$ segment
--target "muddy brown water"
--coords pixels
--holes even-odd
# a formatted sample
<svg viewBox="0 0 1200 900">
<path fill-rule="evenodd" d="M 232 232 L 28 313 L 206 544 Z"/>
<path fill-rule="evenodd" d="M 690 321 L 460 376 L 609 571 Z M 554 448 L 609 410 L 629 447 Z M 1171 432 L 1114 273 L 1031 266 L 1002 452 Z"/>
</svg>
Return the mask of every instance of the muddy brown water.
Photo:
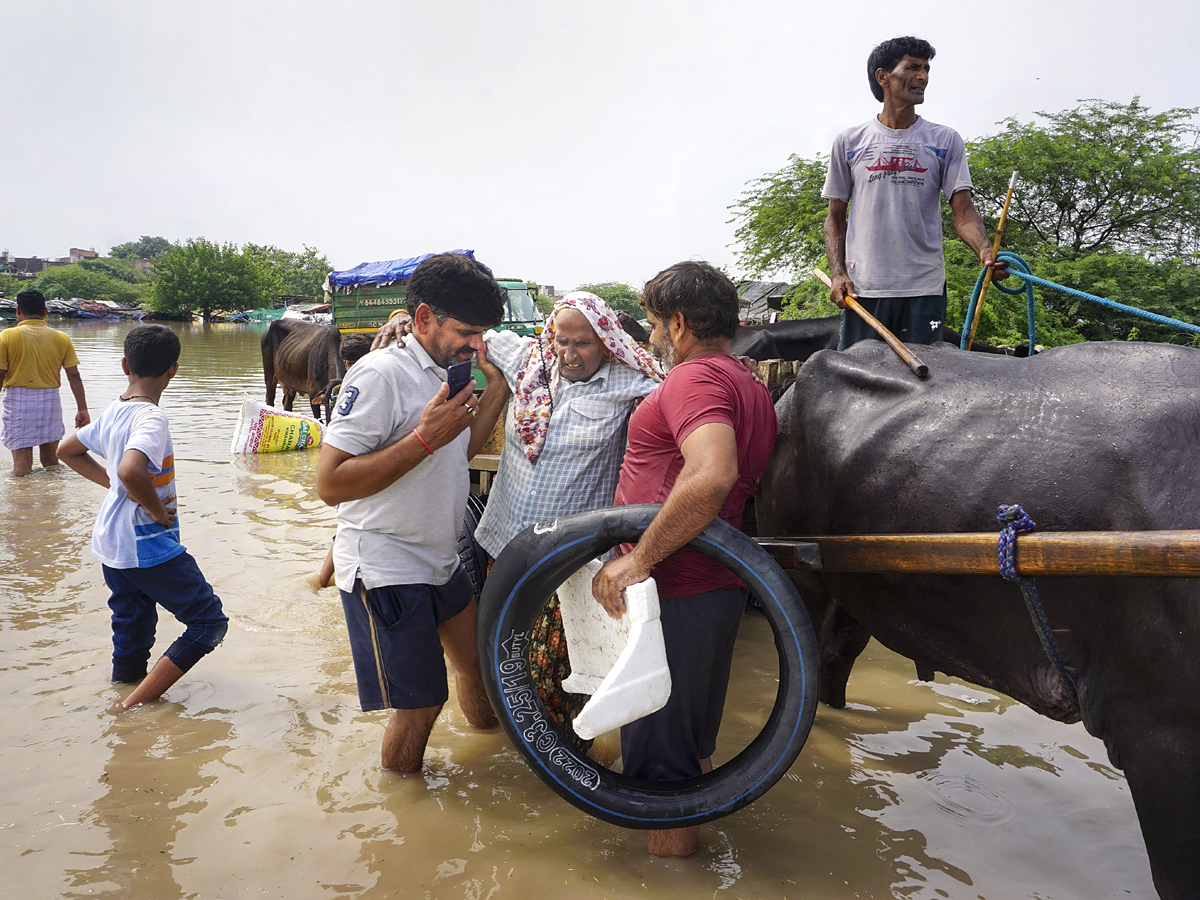
<svg viewBox="0 0 1200 900">
<path fill-rule="evenodd" d="M 701 850 L 690 860 L 649 859 L 642 836 L 586 817 L 541 785 L 500 732 L 471 730 L 452 699 L 435 729 L 421 775 L 398 776 L 377 767 L 384 714 L 360 712 L 337 592 L 309 586 L 336 523 L 313 489 L 316 452 L 234 456 L 228 449 L 241 397 L 262 397 L 259 327 L 175 324 L 184 345 L 181 370 L 163 398 L 174 436 L 183 539 L 222 598 L 232 623 L 226 641 L 157 703 L 116 716 L 106 710 L 120 695 L 108 682 L 111 647 L 104 584 L 87 542 L 103 491 L 62 467 L 18 480 L 0 477 L 0 896 L 30 898 L 410 897 L 901 898 L 1149 898 L 1155 895 L 1127 784 L 1083 727 L 1053 723 L 999 695 L 939 676 L 937 683 L 916 683 L 912 665 L 873 643 L 853 674 L 847 710 L 821 709 L 805 748 L 788 774 L 756 804 L 701 828 Z M 770 628 L 749 612 L 740 635 L 717 763 L 745 745 L 762 725 L 774 696 L 776 667 Z M 125 388 L 119 365 L 125 323 L 58 321 L 76 342 L 91 408 L 98 413 Z M 170 615 L 160 621 L 158 653 L 180 632 Z"/>
</svg>

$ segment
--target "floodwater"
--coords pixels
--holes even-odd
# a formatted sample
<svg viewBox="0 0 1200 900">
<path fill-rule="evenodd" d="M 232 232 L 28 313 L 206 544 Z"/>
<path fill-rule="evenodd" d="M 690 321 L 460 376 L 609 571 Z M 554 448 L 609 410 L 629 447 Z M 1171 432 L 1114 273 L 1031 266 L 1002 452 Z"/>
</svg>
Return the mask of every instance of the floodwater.
<svg viewBox="0 0 1200 900">
<path fill-rule="evenodd" d="M 948 681 L 916 683 L 911 665 L 873 643 L 855 671 L 847 710 L 821 709 L 805 749 L 789 773 L 756 804 L 701 828 L 701 849 L 691 860 L 648 858 L 642 836 L 586 817 L 539 783 L 499 730 L 483 733 L 470 729 L 452 697 L 433 733 L 422 774 L 400 777 L 377 766 L 384 714 L 360 712 L 337 592 L 310 586 L 336 523 L 312 488 L 317 452 L 235 456 L 228 449 L 241 397 L 263 395 L 257 328 L 221 324 L 181 326 L 182 366 L 162 402 L 173 424 L 183 540 L 219 593 L 231 620 L 227 639 L 157 703 L 114 716 L 106 590 L 87 541 L 103 491 L 63 467 L 18 481 L 0 474 L 0 894 L 24 898 L 523 898 L 532 896 L 694 898 L 1149 898 L 1154 893 L 1127 785 L 1083 727 L 1055 724 L 995 693 Z M 774 697 L 774 653 L 769 627 L 752 612 L 743 623 L 717 763 L 738 751 L 759 728 Z M 127 323 L 56 321 L 75 341 L 94 415 L 124 390 L 120 349 Z M 180 631 L 168 614 L 159 624 L 159 653 Z M 64 409 L 74 409 L 64 384 Z"/>
</svg>

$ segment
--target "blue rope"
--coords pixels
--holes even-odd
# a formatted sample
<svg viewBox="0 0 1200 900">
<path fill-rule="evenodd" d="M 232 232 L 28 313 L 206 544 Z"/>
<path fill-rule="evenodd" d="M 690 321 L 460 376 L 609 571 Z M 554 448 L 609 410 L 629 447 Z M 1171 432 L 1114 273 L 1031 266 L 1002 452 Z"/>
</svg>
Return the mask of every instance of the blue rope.
<svg viewBox="0 0 1200 900">
<path fill-rule="evenodd" d="M 1065 689 L 1068 703 L 1075 714 L 1079 712 L 1078 696 L 1072 680 L 1058 650 L 1048 618 L 1042 605 L 1034 579 L 1019 575 L 1016 560 L 1017 535 L 1033 532 L 1037 526 L 1019 505 L 1001 505 L 997 518 L 1004 527 L 998 540 L 998 555 L 1000 574 L 1007 580 L 1016 583 L 1020 589 L 1032 622 L 1044 651 L 1051 662 Z"/>
<path fill-rule="evenodd" d="M 1005 294 L 1015 295 L 1025 292 L 1027 299 L 1028 333 L 1029 346 L 1032 350 L 1036 340 L 1034 293 L 1033 286 L 1037 284 L 1082 299 L 1088 300 L 1118 311 L 1140 317 L 1159 324 L 1184 330 L 1200 335 L 1200 326 L 1195 325 L 1123 304 L 1052 282 L 1032 275 L 1028 263 L 1018 254 L 1002 250 L 997 259 L 1009 262 L 1008 271 L 1022 283 L 1010 286 L 1000 281 L 993 281 L 991 285 Z M 965 321 L 968 325 L 964 329 L 960 343 L 960 349 L 966 349 L 970 322 L 973 320 L 982 290 L 987 271 L 985 266 L 979 273 L 966 314 Z"/>
</svg>

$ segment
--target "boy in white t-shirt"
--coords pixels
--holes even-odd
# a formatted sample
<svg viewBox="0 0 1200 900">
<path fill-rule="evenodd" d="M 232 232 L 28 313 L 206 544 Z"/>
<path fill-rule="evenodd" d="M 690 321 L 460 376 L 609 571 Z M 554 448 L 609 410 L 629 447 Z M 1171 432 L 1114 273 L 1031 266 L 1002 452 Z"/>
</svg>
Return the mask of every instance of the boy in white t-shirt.
<svg viewBox="0 0 1200 900">
<path fill-rule="evenodd" d="M 116 683 L 139 683 L 120 705 L 126 709 L 158 698 L 202 657 L 213 650 L 225 635 L 228 621 L 217 596 L 179 540 L 173 450 L 167 417 L 157 403 L 178 368 L 180 344 L 177 335 L 164 325 L 143 325 L 132 329 L 126 337 L 122 365 L 130 386 L 100 417 L 63 442 L 58 451 L 60 460 L 88 479 L 109 489 L 93 529 L 92 552 L 100 561 L 109 590 L 114 644 L 112 680 Z M 159 604 L 186 626 L 185 633 L 172 644 L 147 675 L 147 665 L 154 642 Z M 92 451 L 107 461 L 104 467 L 88 453 Z"/>
</svg>

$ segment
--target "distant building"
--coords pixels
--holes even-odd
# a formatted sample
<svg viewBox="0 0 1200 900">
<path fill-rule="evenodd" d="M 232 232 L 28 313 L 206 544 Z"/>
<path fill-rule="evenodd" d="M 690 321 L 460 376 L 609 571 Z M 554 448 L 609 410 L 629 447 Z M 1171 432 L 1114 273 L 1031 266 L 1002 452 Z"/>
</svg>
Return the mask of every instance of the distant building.
<svg viewBox="0 0 1200 900">
<path fill-rule="evenodd" d="M 140 258 L 132 261 L 132 265 L 134 269 L 148 275 L 152 273 L 154 269 L 154 260 L 149 258 Z"/>
<path fill-rule="evenodd" d="M 96 250 L 86 250 L 78 248 L 70 248 L 68 259 L 68 263 L 74 263 L 84 259 L 97 259 L 100 255 Z"/>
<path fill-rule="evenodd" d="M 51 265 L 50 261 L 36 257 L 25 258 L 11 256 L 6 250 L 0 258 L 5 271 L 21 276 L 31 277 L 45 270 Z"/>
<path fill-rule="evenodd" d="M 539 285 L 539 291 L 540 295 L 551 298 L 556 298 L 560 296 L 553 285 Z"/>
<path fill-rule="evenodd" d="M 739 303 L 739 320 L 744 323 L 761 323 L 775 321 L 782 311 L 784 301 L 791 291 L 791 285 L 787 283 L 748 281 L 738 283 Z"/>
</svg>

